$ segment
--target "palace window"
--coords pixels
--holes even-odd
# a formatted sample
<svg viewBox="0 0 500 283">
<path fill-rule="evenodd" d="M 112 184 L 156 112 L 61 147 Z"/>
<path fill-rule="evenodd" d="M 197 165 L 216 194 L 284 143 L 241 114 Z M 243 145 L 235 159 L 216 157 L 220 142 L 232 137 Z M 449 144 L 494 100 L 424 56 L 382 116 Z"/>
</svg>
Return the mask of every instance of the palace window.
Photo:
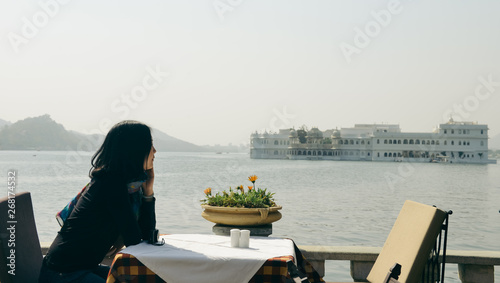
<svg viewBox="0 0 500 283">
<path fill-rule="evenodd" d="M 482 146 L 484 146 L 484 141 L 481 141 L 480 144 Z"/>
<path fill-rule="evenodd" d="M 451 145 L 454 145 L 454 141 L 451 141 Z"/>
<path fill-rule="evenodd" d="M 462 145 L 462 143 L 463 142 L 459 141 L 458 145 Z"/>
<path fill-rule="evenodd" d="M 352 140 L 350 140 L 350 144 L 353 145 L 354 143 L 354 141 Z"/>
<path fill-rule="evenodd" d="M 406 139 L 404 139 L 403 144 L 408 144 L 408 140 Z"/>
<path fill-rule="evenodd" d="M 435 141 L 433 139 L 431 142 L 431 145 L 434 145 L 435 143 Z"/>
<path fill-rule="evenodd" d="M 398 140 L 398 144 L 401 144 L 401 140 Z"/>
<path fill-rule="evenodd" d="M 447 134 L 447 130 L 445 128 L 444 133 L 445 134 Z"/>
<path fill-rule="evenodd" d="M 377 140 L 377 144 L 380 144 L 380 140 L 378 138 Z"/>
<path fill-rule="evenodd" d="M 414 140 L 412 139 L 410 139 L 409 144 L 414 144 Z"/>
<path fill-rule="evenodd" d="M 386 138 L 384 141 L 384 144 L 387 144 L 388 143 Z"/>
<path fill-rule="evenodd" d="M 483 130 L 481 130 L 481 134 L 483 134 Z"/>
<path fill-rule="evenodd" d="M 389 140 L 389 144 L 392 144 L 394 142 L 391 140 Z"/>
<path fill-rule="evenodd" d="M 384 157 L 387 157 L 387 153 L 388 152 L 384 153 Z"/>
<path fill-rule="evenodd" d="M 452 128 L 451 133 L 452 134 L 454 134 L 454 130 Z"/>
<path fill-rule="evenodd" d="M 444 144 L 445 145 L 447 145 L 447 141 L 445 139 Z"/>
</svg>

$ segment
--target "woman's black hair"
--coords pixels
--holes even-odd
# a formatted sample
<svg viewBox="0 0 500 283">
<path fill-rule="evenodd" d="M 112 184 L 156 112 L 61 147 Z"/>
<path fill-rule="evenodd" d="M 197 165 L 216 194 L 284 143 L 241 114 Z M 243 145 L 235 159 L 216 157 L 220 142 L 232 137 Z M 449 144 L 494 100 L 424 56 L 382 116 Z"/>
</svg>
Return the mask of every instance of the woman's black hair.
<svg viewBox="0 0 500 283">
<path fill-rule="evenodd" d="M 146 125 L 137 121 L 127 120 L 118 123 L 112 127 L 106 136 L 104 142 L 94 155 L 91 162 L 92 166 L 89 174 L 91 178 L 99 178 L 107 176 L 112 176 L 117 177 L 125 181 L 129 181 L 140 176 L 144 173 L 144 161 L 149 155 L 152 145 L 151 129 Z"/>
</svg>

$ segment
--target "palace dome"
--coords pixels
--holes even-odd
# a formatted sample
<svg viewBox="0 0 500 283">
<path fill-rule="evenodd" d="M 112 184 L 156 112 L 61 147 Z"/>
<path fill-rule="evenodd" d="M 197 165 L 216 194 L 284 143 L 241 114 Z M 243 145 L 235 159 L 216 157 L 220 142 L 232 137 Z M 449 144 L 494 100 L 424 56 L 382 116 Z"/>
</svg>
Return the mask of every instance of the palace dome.
<svg viewBox="0 0 500 283">
<path fill-rule="evenodd" d="M 333 138 L 340 138 L 341 134 L 340 135 L 340 131 L 336 130 L 334 130 L 331 136 Z"/>
<path fill-rule="evenodd" d="M 307 137 L 310 138 L 323 138 L 323 133 L 317 128 L 312 128 L 311 130 L 307 132 Z"/>
</svg>

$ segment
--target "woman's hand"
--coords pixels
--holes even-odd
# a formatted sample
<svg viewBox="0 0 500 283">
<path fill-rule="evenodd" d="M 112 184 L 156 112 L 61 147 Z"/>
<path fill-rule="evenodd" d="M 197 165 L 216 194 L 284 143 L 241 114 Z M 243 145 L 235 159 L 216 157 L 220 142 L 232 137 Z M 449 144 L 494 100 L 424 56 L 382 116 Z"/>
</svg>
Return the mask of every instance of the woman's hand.
<svg viewBox="0 0 500 283">
<path fill-rule="evenodd" d="M 107 258 L 109 258 L 113 259 L 118 252 L 124 247 L 123 239 L 121 235 L 120 235 L 115 242 L 106 255 Z"/>
<path fill-rule="evenodd" d="M 143 186 L 144 192 L 144 196 L 149 196 L 153 195 L 154 191 L 153 192 L 154 174 L 154 168 L 152 168 L 145 171 L 147 175 L 147 179 Z"/>
</svg>

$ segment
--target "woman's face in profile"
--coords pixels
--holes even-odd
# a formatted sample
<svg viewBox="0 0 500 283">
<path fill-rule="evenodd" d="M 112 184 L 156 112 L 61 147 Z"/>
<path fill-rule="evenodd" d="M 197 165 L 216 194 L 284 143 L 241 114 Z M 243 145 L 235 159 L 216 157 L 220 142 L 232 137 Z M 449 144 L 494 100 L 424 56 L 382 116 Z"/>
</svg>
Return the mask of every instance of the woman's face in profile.
<svg viewBox="0 0 500 283">
<path fill-rule="evenodd" d="M 154 155 L 156 153 L 156 149 L 152 146 L 149 154 L 146 158 L 144 162 L 144 170 L 148 170 L 153 169 Z"/>
</svg>

